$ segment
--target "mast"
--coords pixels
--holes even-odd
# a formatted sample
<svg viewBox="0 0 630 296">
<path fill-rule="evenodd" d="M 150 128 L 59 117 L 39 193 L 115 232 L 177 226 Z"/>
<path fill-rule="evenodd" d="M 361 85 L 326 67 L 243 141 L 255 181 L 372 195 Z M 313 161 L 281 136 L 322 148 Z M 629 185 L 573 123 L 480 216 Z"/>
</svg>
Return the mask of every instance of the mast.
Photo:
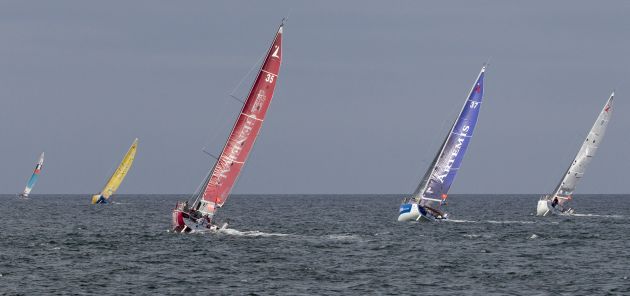
<svg viewBox="0 0 630 296">
<path fill-rule="evenodd" d="M 268 50 L 265 58 L 259 69 L 257 76 L 252 85 L 246 99 L 220 155 L 205 180 L 201 190 L 196 197 L 193 207 L 204 214 L 213 215 L 216 210 L 224 204 L 239 176 L 261 128 L 274 93 L 281 63 L 282 51 L 282 38 L 284 22 L 284 18 Z"/>
<path fill-rule="evenodd" d="M 436 154 L 432 162 L 426 172 L 421 181 L 414 192 L 413 195 L 414 200 L 419 201 L 421 200 L 422 194 L 420 193 L 424 192 L 426 186 L 429 180 L 432 173 L 436 168 L 436 165 L 440 155 L 441 155 L 441 151 L 443 151 L 444 147 L 446 144 L 450 134 L 450 132 L 445 138 L 443 142 L 440 147 L 440 152 Z"/>
<path fill-rule="evenodd" d="M 559 202 L 562 203 L 571 198 L 577 184 L 583 176 L 588 165 L 595 154 L 604 135 L 609 121 L 612 114 L 612 105 L 615 93 L 613 91 L 603 107 L 576 156 L 566 171 L 561 180 L 556 187 L 552 195 L 549 196 L 548 199 L 559 198 Z"/>
<path fill-rule="evenodd" d="M 455 120 L 431 166 L 427 171 L 415 192 L 413 196 L 416 202 L 426 205 L 437 203 L 438 207 L 447 197 L 447 193 L 461 164 L 464 155 L 473 133 L 477 120 L 483 96 L 485 71 L 487 66 L 484 64 L 477 77 L 458 116 Z"/>
</svg>

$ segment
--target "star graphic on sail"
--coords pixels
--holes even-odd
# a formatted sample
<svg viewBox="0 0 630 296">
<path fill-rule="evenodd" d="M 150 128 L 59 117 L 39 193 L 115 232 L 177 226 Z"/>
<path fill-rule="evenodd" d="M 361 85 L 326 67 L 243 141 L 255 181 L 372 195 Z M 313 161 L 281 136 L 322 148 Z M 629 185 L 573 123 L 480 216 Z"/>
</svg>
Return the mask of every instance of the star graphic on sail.
<svg viewBox="0 0 630 296">
<path fill-rule="evenodd" d="M 609 105 L 607 105 L 605 109 L 605 112 L 609 112 L 609 109 L 612 107 Z"/>
<path fill-rule="evenodd" d="M 478 82 L 475 87 L 474 92 L 479 93 L 481 91 L 481 87 L 479 82 Z"/>
</svg>

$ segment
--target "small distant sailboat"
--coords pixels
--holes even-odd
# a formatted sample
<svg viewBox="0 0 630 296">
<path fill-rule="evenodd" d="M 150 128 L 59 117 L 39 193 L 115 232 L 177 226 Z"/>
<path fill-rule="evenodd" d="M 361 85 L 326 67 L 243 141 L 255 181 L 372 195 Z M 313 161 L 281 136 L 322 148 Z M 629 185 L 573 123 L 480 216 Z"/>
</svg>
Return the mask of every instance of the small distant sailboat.
<svg viewBox="0 0 630 296">
<path fill-rule="evenodd" d="M 24 190 L 19 196 L 23 198 L 28 198 L 29 195 L 32 190 L 32 189 L 38 180 L 43 164 L 44 160 L 44 152 L 42 152 L 37 163 L 33 173 L 29 179 L 26 186 Z"/>
<path fill-rule="evenodd" d="M 484 64 L 459 114 L 444 141 L 440 149 L 413 195 L 404 199 L 400 207 L 398 221 L 432 221 L 446 219 L 448 214 L 439 208 L 446 204 L 447 194 L 460 166 L 476 125 L 483 97 L 486 65 Z"/>
<path fill-rule="evenodd" d="M 118 167 L 109 179 L 102 191 L 98 194 L 92 196 L 92 204 L 100 204 L 107 203 L 109 198 L 114 194 L 121 184 L 132 165 L 134 160 L 138 144 L 138 137 L 133 142 L 126 154 L 121 162 Z"/>
<path fill-rule="evenodd" d="M 615 93 L 612 92 L 577 154 L 558 185 L 552 194 L 543 196 L 538 202 L 537 207 L 537 216 L 546 216 L 551 214 L 564 215 L 570 215 L 574 213 L 574 209 L 570 208 L 567 204 L 572 198 L 576 185 L 583 176 L 588 165 L 595 154 L 604 136 L 609 121 L 612 114 L 612 105 Z"/>
<path fill-rule="evenodd" d="M 189 207 L 188 201 L 178 203 L 172 213 L 172 228 L 174 232 L 184 232 L 214 230 L 219 229 L 213 219 L 217 210 L 224 205 L 244 165 L 258 135 L 272 99 L 278 76 L 281 63 L 282 51 L 282 37 L 284 22 L 283 20 L 261 66 L 230 134 L 214 166 L 209 172 L 199 189 L 192 197 L 193 201 Z M 228 227 L 225 223 L 222 228 Z"/>
</svg>

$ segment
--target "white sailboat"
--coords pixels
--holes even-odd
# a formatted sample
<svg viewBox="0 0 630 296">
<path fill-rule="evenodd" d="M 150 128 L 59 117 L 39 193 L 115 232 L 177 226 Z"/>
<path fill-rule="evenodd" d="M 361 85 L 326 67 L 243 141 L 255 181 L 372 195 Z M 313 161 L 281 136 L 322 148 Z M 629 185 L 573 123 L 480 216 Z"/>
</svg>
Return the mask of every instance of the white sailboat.
<svg viewBox="0 0 630 296">
<path fill-rule="evenodd" d="M 575 213 L 573 209 L 569 207 L 567 203 L 571 201 L 576 185 L 583 176 L 587 167 L 598 148 L 605 133 L 609 121 L 612 114 L 612 105 L 615 93 L 613 92 L 607 101 L 577 154 L 561 180 L 552 194 L 543 196 L 538 202 L 537 211 L 537 216 L 545 216 L 553 214 L 568 215 Z"/>
</svg>

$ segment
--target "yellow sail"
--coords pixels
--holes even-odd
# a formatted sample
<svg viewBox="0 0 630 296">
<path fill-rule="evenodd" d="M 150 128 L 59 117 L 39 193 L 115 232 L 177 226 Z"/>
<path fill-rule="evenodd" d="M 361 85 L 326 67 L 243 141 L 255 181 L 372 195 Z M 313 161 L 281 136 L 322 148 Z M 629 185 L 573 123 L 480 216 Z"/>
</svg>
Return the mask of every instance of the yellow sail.
<svg viewBox="0 0 630 296">
<path fill-rule="evenodd" d="M 109 179 L 102 191 L 98 194 L 92 197 L 92 204 L 97 204 L 100 199 L 102 203 L 112 195 L 113 195 L 120 185 L 131 167 L 134 160 L 137 148 L 138 142 L 138 137 L 133 142 L 131 146 L 118 167 L 111 177 Z"/>
</svg>

